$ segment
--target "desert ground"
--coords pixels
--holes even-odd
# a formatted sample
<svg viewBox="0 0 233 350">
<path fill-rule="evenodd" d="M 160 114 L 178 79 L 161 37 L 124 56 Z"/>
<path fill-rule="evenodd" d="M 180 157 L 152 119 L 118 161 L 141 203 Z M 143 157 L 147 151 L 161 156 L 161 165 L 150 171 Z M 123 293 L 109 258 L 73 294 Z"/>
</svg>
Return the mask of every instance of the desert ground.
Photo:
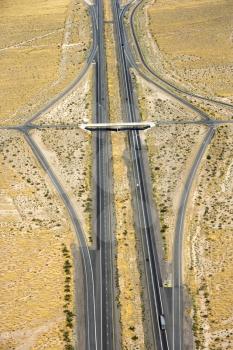
<svg viewBox="0 0 233 350">
<path fill-rule="evenodd" d="M 145 133 L 145 141 L 147 146 L 150 169 L 152 181 L 153 196 L 160 218 L 160 227 L 164 245 L 164 255 L 168 263 L 172 262 L 173 235 L 174 235 L 176 219 L 181 193 L 181 189 L 187 176 L 188 172 L 200 145 L 206 133 L 206 128 L 194 125 L 167 125 L 154 128 Z"/>
<path fill-rule="evenodd" d="M 34 157 L 22 134 L 14 131 L 1 130 L 0 136 L 1 144 L 1 201 L 0 205 L 1 225 L 1 249 L 5 252 L 2 256 L 2 287 L 1 291 L 2 301 L 2 313 L 4 321 L 1 325 L 0 343 L 3 349 L 21 349 L 25 347 L 39 349 L 43 346 L 50 348 L 63 349 L 67 346 L 71 347 L 74 340 L 73 330 L 77 314 L 74 301 L 73 260 L 71 251 L 73 244 L 77 242 L 67 213 L 50 180 Z M 32 131 L 31 136 L 39 147 L 62 184 L 72 201 L 84 230 L 88 243 L 92 244 L 92 233 L 90 228 L 92 204 L 90 198 L 92 169 L 91 164 L 91 136 L 78 128 L 77 123 L 88 121 L 92 116 L 92 95 L 90 90 L 92 85 L 92 70 L 90 69 L 78 87 L 74 88 L 70 93 L 36 121 L 44 128 Z M 68 129 L 57 129 L 52 126 L 68 124 Z M 6 291 L 12 287 L 13 298 Z M 76 125 L 73 130 L 69 124 Z M 58 298 L 53 298 L 55 292 Z"/>
<path fill-rule="evenodd" d="M 22 133 L 14 131 L 1 129 L 0 134 L 1 159 L 0 192 L 1 278 L 1 309 L 2 321 L 0 327 L 0 349 L 73 349 L 77 310 L 75 305 L 73 243 L 77 244 L 75 234 L 68 213 L 49 178 L 34 156 Z M 45 2 L 31 1 L 14 1 L 8 0 L 1 4 L 0 67 L 0 83 L 5 88 L 1 90 L 0 125 L 21 124 L 31 117 L 34 112 L 69 85 L 80 73 L 91 44 L 91 23 L 86 4 L 80 1 L 50 0 Z M 31 132 L 31 136 L 47 156 L 53 170 L 64 177 L 64 183 L 70 196 L 74 195 L 72 191 L 75 184 L 80 207 L 83 208 L 81 220 L 90 242 L 90 201 L 88 197 L 88 186 L 90 185 L 89 164 L 80 161 L 84 156 L 91 159 L 90 137 L 79 130 L 56 130 L 51 128 Z M 36 122 L 42 125 L 80 123 L 92 119 L 92 71 L 91 67 L 78 87 L 74 87 L 69 94 L 40 117 Z M 70 160 L 76 168 L 82 162 L 83 167 L 78 175 L 74 176 L 72 168 L 66 165 Z M 81 26 L 77 24 L 80 16 L 82 20 Z M 86 196 L 80 205 L 84 190 Z M 64 149 L 61 156 L 60 148 Z M 68 142 L 73 139 L 72 145 Z"/>
<path fill-rule="evenodd" d="M 49 179 L 41 168 L 28 147 L 23 137 L 18 132 L 1 132 L 0 139 L 1 152 L 0 156 L 1 160 L 0 220 L 1 250 L 1 318 L 0 349 L 24 349 L 28 348 L 39 349 L 43 346 L 49 348 L 63 349 L 69 339 L 72 343 L 73 334 L 70 325 L 73 321 L 67 323 L 65 310 L 73 314 L 74 308 L 72 268 L 73 263 L 70 248 L 74 241 L 74 235 L 65 209 L 60 199 L 55 192 Z M 66 339 L 62 337 L 68 331 Z M 67 271 L 67 261 L 69 266 Z"/>
<path fill-rule="evenodd" d="M 141 77 L 139 75 L 135 70 L 132 70 L 132 75 L 136 90 L 137 93 L 139 110 L 140 110 L 141 119 L 145 121 L 152 121 L 156 122 L 161 121 L 195 121 L 200 120 L 200 116 L 192 110 L 186 106 L 182 105 L 174 98 L 165 92 L 156 87 L 151 83 L 148 82 Z"/>
<path fill-rule="evenodd" d="M 77 86 L 76 86 L 67 94 L 38 118 L 34 123 L 41 126 L 60 126 L 64 125 L 77 127 L 78 124 L 91 122 L 93 117 L 92 113 L 93 99 L 92 89 L 93 83 L 93 67 L 89 67 L 87 72 Z"/>
<path fill-rule="evenodd" d="M 26 0 L 20 1 L 7 0 L 1 3 L 0 24 L 1 31 L 0 38 L 0 82 L 5 89 L 1 89 L 0 124 L 22 123 L 40 107 L 55 95 L 61 92 L 77 75 L 83 65 L 91 43 L 91 21 L 85 3 L 81 1 L 56 0 L 50 0 L 42 3 L 35 0 L 31 1 Z M 82 18 L 82 26 L 75 25 L 79 18 Z"/>
<path fill-rule="evenodd" d="M 233 53 L 232 38 L 232 4 L 223 0 L 212 1 L 204 0 L 197 2 L 193 0 L 178 1 L 159 0 L 157 1 L 142 1 L 134 15 L 134 26 L 144 59 L 151 68 L 163 79 L 184 91 L 184 93 L 178 92 L 152 76 L 150 77 L 160 84 L 167 87 L 203 110 L 216 119 L 228 120 L 233 118 L 233 109 L 226 106 L 221 106 L 209 101 L 202 101 L 201 99 L 192 97 L 185 93 L 186 91 L 227 103 L 233 103 L 232 78 L 232 57 Z M 146 72 L 137 53 L 132 36 L 132 32 L 126 19 L 126 26 L 128 34 L 137 63 L 142 71 Z"/>
<path fill-rule="evenodd" d="M 159 0 L 148 3 L 148 6 L 149 30 L 155 42 L 155 45 L 159 51 L 162 68 L 165 73 L 180 84 L 189 85 L 196 91 L 209 95 L 232 99 L 233 92 L 231 83 L 232 79 L 232 57 L 233 53 L 232 36 L 233 4 L 227 1 L 221 0 L 212 1 L 208 0 L 202 0 L 197 2 L 193 0 Z"/>
<path fill-rule="evenodd" d="M 33 138 L 40 147 L 59 179 L 72 201 L 82 225 L 87 240 L 90 245 L 93 241 L 91 225 L 92 221 L 92 176 L 93 172 L 92 161 L 92 136 L 80 129 L 72 130 L 65 130 L 43 129 L 45 130 L 33 131 Z"/>
<path fill-rule="evenodd" d="M 118 293 L 117 300 L 120 311 L 120 321 L 121 329 L 122 349 L 145 349 L 143 322 L 143 307 L 141 295 L 142 288 L 138 262 L 138 246 L 137 237 L 135 231 L 134 221 L 132 207 L 132 194 L 129 188 L 128 168 L 129 160 L 127 159 L 126 150 L 127 138 L 123 133 L 118 136 L 112 134 L 112 141 L 113 163 L 114 185 L 114 202 L 116 221 L 116 255 L 117 277 Z"/>
<path fill-rule="evenodd" d="M 232 175 L 233 167 L 232 158 L 233 144 L 232 142 L 233 130 L 232 126 L 221 126 L 216 131 L 215 137 L 208 148 L 193 189 L 186 220 L 185 235 L 185 269 L 184 273 L 186 286 L 191 296 L 193 303 L 188 313 L 193 318 L 193 330 L 195 338 L 196 349 L 232 349 L 233 343 L 232 314 L 232 247 L 232 231 L 233 227 L 232 214 Z"/>
</svg>

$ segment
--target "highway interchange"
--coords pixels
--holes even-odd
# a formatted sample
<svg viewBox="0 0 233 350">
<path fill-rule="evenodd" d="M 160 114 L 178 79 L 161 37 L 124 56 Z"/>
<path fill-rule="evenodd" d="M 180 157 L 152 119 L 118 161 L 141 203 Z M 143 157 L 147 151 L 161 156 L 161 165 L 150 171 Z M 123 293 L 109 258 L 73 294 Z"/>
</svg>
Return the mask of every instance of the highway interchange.
<svg viewBox="0 0 233 350">
<path fill-rule="evenodd" d="M 188 174 L 181 198 L 176 221 L 173 258 L 172 310 L 169 309 L 167 297 L 160 271 L 161 262 L 155 237 L 159 234 L 159 221 L 154 212 L 154 208 L 150 194 L 150 181 L 147 181 L 146 156 L 138 130 L 127 130 L 133 178 L 131 191 L 134 195 L 134 202 L 135 222 L 140 240 L 141 253 L 143 257 L 143 268 L 146 284 L 145 289 L 147 305 L 151 336 L 150 349 L 164 350 L 168 349 L 179 350 L 183 349 L 183 297 L 182 264 L 182 249 L 184 218 L 191 186 L 196 173 L 206 149 L 213 137 L 217 126 L 221 123 L 210 118 L 208 114 L 197 107 L 187 100 L 184 95 L 206 100 L 206 98 L 182 90 L 163 79 L 148 65 L 141 51 L 133 23 L 134 16 L 142 1 L 136 3 L 130 2 L 127 6 L 121 8 L 118 0 L 112 0 L 113 23 L 117 53 L 122 106 L 126 123 L 141 122 L 134 93 L 130 72 L 130 68 L 135 68 L 142 77 L 170 95 L 199 115 L 202 120 L 197 122 L 208 125 L 208 130 Z M 96 249 L 90 249 L 87 244 L 83 230 L 72 202 L 43 153 L 30 135 L 30 130 L 38 127 L 35 123 L 42 115 L 71 91 L 81 81 L 91 64 L 95 66 L 95 103 L 93 123 L 108 123 L 110 119 L 108 113 L 108 98 L 105 55 L 103 5 L 102 0 L 98 0 L 95 5 L 90 5 L 89 9 L 92 20 L 93 42 L 88 58 L 80 74 L 68 87 L 22 125 L 1 127 L 1 129 L 15 129 L 23 133 L 25 139 L 43 168 L 49 176 L 66 207 L 75 230 L 80 246 L 84 270 L 85 306 L 86 315 L 85 326 L 85 348 L 89 350 L 105 350 L 118 349 L 120 342 L 118 331 L 117 318 L 115 314 L 114 263 L 114 232 L 112 202 L 112 185 L 111 150 L 110 133 L 101 131 L 95 131 L 94 140 L 95 156 L 93 160 L 94 164 L 94 179 L 95 217 L 93 229 L 96 236 Z M 135 44 L 144 70 L 142 71 L 136 62 L 128 35 L 124 27 L 123 19 L 126 13 L 132 7 L 130 18 L 130 25 Z M 160 315 L 165 315 L 167 326 L 162 330 Z M 208 100 L 222 105 L 233 106 L 214 100 Z"/>
</svg>

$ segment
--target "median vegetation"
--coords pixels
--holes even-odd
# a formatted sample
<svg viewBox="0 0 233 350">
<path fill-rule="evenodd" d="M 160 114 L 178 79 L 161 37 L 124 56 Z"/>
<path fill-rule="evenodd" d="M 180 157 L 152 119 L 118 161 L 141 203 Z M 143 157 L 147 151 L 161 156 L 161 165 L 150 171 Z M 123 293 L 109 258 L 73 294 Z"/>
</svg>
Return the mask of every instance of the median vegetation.
<svg viewBox="0 0 233 350">
<path fill-rule="evenodd" d="M 74 315 L 73 310 L 72 297 L 73 299 L 72 292 L 71 282 L 72 280 L 72 268 L 71 257 L 70 252 L 65 244 L 63 242 L 62 247 L 62 252 L 64 260 L 64 263 L 63 268 L 65 276 L 64 281 L 64 301 L 63 310 L 65 317 L 65 327 L 63 330 L 63 332 L 64 350 L 74 350 L 73 341 L 73 335 L 74 321 L 75 313 Z"/>
</svg>

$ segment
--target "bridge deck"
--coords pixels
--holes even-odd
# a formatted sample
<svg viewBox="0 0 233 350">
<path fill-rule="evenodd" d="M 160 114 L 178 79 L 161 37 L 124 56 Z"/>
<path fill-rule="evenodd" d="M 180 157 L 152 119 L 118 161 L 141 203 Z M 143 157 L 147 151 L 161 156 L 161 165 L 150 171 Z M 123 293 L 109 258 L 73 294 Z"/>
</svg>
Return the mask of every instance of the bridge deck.
<svg viewBox="0 0 233 350">
<path fill-rule="evenodd" d="M 151 122 L 133 122 L 129 123 L 127 122 L 123 122 L 121 123 L 96 123 L 80 124 L 80 127 L 83 129 L 91 131 L 102 130 L 118 131 L 129 130 L 143 130 L 154 127 L 155 125 L 155 123 Z"/>
</svg>

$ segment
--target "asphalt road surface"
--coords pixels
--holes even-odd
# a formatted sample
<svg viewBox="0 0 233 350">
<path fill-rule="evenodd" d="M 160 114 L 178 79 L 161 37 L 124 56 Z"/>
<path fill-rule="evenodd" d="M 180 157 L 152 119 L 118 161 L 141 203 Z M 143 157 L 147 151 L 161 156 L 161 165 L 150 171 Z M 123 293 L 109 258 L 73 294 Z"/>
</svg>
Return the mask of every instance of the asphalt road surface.
<svg viewBox="0 0 233 350">
<path fill-rule="evenodd" d="M 132 162 L 133 166 L 133 172 L 136 201 L 137 205 L 138 227 L 140 234 L 143 251 L 144 263 L 144 268 L 146 276 L 148 294 L 149 298 L 149 304 L 151 325 L 153 337 L 153 348 L 158 350 L 163 349 L 169 349 L 167 333 L 167 329 L 162 330 L 160 323 L 160 315 L 165 314 L 164 303 L 165 296 L 163 290 L 158 257 L 155 244 L 155 224 L 152 219 L 151 206 L 148 193 L 148 185 L 146 180 L 143 157 L 141 150 L 141 141 L 138 131 L 129 131 L 128 136 Z M 118 53 L 118 58 L 120 74 L 121 94 L 127 122 L 138 122 L 138 115 L 136 109 L 130 73 L 129 70 L 130 65 L 126 55 L 124 47 L 126 43 L 124 40 L 124 34 L 121 19 L 121 10 L 118 1 L 112 0 L 112 5 L 114 18 L 116 42 Z"/>
<path fill-rule="evenodd" d="M 96 131 L 94 135 L 95 145 L 96 181 L 96 223 L 95 227 L 97 239 L 97 250 L 95 256 L 95 262 L 96 298 L 96 304 L 98 343 L 98 348 L 102 350 L 110 350 L 115 349 L 115 332 L 114 323 L 115 319 L 114 312 L 114 304 L 115 300 L 114 295 L 113 266 L 114 261 L 113 252 L 113 244 L 114 240 L 113 236 L 112 213 L 112 197 L 111 160 L 110 135 L 106 132 Z M 95 117 L 94 123 L 105 123 L 109 121 L 108 114 L 106 71 L 105 53 L 104 44 L 104 38 L 103 7 L 102 0 L 98 0 L 95 6 L 95 15 L 97 23 L 97 51 L 95 59 L 96 64 L 95 75 L 95 94 L 96 98 Z"/>
</svg>

